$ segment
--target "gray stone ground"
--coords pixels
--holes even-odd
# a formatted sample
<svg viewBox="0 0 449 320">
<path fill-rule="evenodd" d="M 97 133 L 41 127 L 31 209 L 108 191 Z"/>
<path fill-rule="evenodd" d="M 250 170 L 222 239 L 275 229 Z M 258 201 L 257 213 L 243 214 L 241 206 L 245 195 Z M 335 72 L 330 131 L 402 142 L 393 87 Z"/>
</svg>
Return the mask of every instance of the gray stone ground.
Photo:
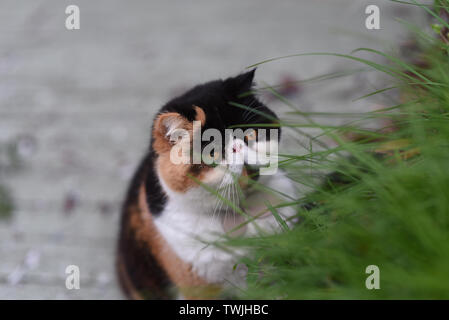
<svg viewBox="0 0 449 320">
<path fill-rule="evenodd" d="M 150 122 L 155 112 L 168 98 L 196 83 L 240 73 L 245 67 L 267 58 L 302 52 L 327 51 L 345 53 L 359 47 L 391 49 L 406 38 L 407 31 L 393 18 L 398 17 L 416 22 L 424 21 L 424 16 L 419 9 L 377 0 L 367 1 L 341 0 L 179 1 L 87 1 L 0 0 L 0 144 L 19 139 L 24 166 L 21 170 L 3 173 L 2 180 L 13 191 L 17 205 L 12 221 L 0 221 L 0 299 L 122 299 L 114 274 L 114 253 L 119 215 L 118 209 L 131 174 L 148 142 Z M 370 75 L 359 75 L 346 78 L 303 85 L 301 93 L 291 99 L 305 111 L 368 111 L 376 107 L 372 101 L 351 102 L 352 99 L 378 88 L 378 81 Z M 256 74 L 259 84 L 275 84 L 287 76 L 304 79 L 331 72 L 353 69 L 360 66 L 341 59 L 315 56 L 289 59 L 260 66 Z M 67 31 L 64 26 L 65 6 L 76 3 L 81 8 L 81 31 Z M 364 26 L 366 4 L 379 4 L 381 11 L 381 31 L 367 31 Z M 65 289 L 65 267 L 71 264 L 79 265 L 81 272 L 81 290 Z M 273 107 L 281 113 L 282 106 L 273 102 Z"/>
</svg>

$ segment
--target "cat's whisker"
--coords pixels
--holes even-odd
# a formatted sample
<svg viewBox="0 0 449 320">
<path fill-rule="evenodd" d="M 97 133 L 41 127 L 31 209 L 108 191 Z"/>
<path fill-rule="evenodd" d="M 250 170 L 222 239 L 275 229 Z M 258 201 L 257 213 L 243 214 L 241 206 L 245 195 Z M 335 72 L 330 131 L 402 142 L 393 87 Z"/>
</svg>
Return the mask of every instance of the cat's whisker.
<svg viewBox="0 0 449 320">
<path fill-rule="evenodd" d="M 222 209 L 223 205 L 224 202 L 220 199 L 218 199 L 217 203 L 216 210 L 214 210 L 213 218 L 215 218 L 216 215 L 219 215 Z"/>
<path fill-rule="evenodd" d="M 240 195 L 238 190 L 239 186 L 237 184 L 235 185 L 234 186 L 234 191 L 236 199 L 236 207 L 240 208 Z M 235 216 L 234 217 L 235 219 Z"/>
<path fill-rule="evenodd" d="M 256 102 L 256 100 L 254 100 L 246 107 L 249 109 L 245 109 L 247 110 L 243 113 L 242 117 L 245 121 L 245 119 L 249 114 L 252 110 L 250 109 Z"/>
<path fill-rule="evenodd" d="M 239 200 L 235 198 L 235 184 L 233 184 L 232 187 L 232 197 L 235 208 L 236 207 L 238 206 L 237 200 Z M 236 214 L 235 209 L 233 212 L 234 224 L 235 226 L 235 216 Z"/>
<path fill-rule="evenodd" d="M 254 112 L 254 110 L 258 110 L 260 108 L 256 106 L 257 107 L 254 107 L 251 111 L 251 113 L 245 121 L 248 123 L 250 123 L 255 117 L 259 115 L 258 113 Z"/>
<path fill-rule="evenodd" d="M 221 198 L 217 198 L 217 207 L 214 211 L 213 219 L 215 216 L 215 214 L 219 215 L 223 207 L 224 210 L 225 208 L 225 213 L 228 209 L 228 205 L 224 199 L 228 199 L 229 189 L 229 185 L 227 182 L 228 175 L 224 175 L 220 184 L 220 188 L 219 186 L 218 191 L 219 193 Z"/>
<path fill-rule="evenodd" d="M 255 101 L 254 101 L 247 107 L 252 109 L 248 109 L 245 115 L 242 117 L 244 122 L 249 123 L 249 120 L 250 116 L 256 114 L 254 111 L 255 110 L 257 110 L 261 108 L 261 106 L 252 107 Z"/>
<path fill-rule="evenodd" d="M 215 214 L 221 210 L 221 207 L 223 202 L 221 198 L 219 197 L 217 197 L 215 204 L 212 218 L 214 219 L 215 218 Z M 224 177 L 223 177 L 219 186 L 217 189 L 217 194 L 218 192 L 220 196 L 223 197 L 221 190 L 222 189 L 225 182 L 225 181 Z"/>
<path fill-rule="evenodd" d="M 222 205 L 224 206 L 223 211 L 224 209 L 224 222 L 226 219 L 227 212 L 229 208 L 229 207 L 227 203 L 226 204 L 224 200 L 222 200 Z M 229 185 L 226 185 L 226 188 L 224 193 L 223 196 L 224 199 L 228 199 Z M 220 214 L 220 213 L 221 212 L 217 213 Z"/>
<path fill-rule="evenodd" d="M 242 115 L 243 120 L 244 119 L 247 112 L 249 112 L 249 109 L 247 109 L 245 110 L 244 111 Z M 249 106 L 247 107 L 249 108 Z"/>
<path fill-rule="evenodd" d="M 235 209 L 237 206 L 237 202 L 235 196 L 235 185 L 233 182 L 231 185 L 231 196 L 233 207 L 231 209 L 231 218 L 234 214 L 235 216 L 236 211 Z"/>
<path fill-rule="evenodd" d="M 231 185 L 229 184 L 227 188 L 226 199 L 230 201 L 230 193 Z M 225 216 L 225 220 L 226 220 L 228 213 L 228 212 L 231 208 L 230 204 L 228 202 L 226 205 Z"/>
</svg>

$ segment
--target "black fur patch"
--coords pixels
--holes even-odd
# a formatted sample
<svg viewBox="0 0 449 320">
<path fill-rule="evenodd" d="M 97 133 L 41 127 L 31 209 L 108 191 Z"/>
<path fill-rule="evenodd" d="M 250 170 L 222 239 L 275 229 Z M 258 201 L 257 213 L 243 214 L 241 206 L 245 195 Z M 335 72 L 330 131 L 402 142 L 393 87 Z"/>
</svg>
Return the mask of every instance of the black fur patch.
<svg viewBox="0 0 449 320">
<path fill-rule="evenodd" d="M 164 270 L 145 244 L 137 241 L 136 230 L 129 226 L 131 213 L 129 210 L 138 203 L 139 192 L 142 182 L 146 182 L 153 181 L 154 177 L 148 179 L 150 173 L 155 171 L 149 169 L 152 165 L 152 158 L 149 153 L 141 162 L 132 180 L 122 209 L 121 228 L 118 245 L 120 260 L 132 284 L 139 294 L 146 298 L 157 299 L 167 299 L 171 297 L 168 291 L 172 285 L 171 281 Z M 160 213 L 163 208 L 165 201 L 165 197 L 157 179 L 156 183 L 146 187 L 151 187 L 151 192 L 147 192 L 147 197 L 150 196 L 153 204 L 153 208 L 150 207 L 151 212 L 156 215 Z M 147 291 L 151 287 L 151 292 Z M 122 283 L 125 290 L 126 286 Z"/>
<path fill-rule="evenodd" d="M 152 152 L 150 152 L 147 162 L 147 172 L 145 182 L 147 203 L 150 211 L 154 216 L 158 216 L 164 208 L 165 204 L 167 200 L 166 196 L 160 184 L 154 165 L 156 155 Z"/>
<path fill-rule="evenodd" d="M 257 124 L 262 124 L 266 125 L 275 123 L 278 118 L 275 113 L 256 98 L 251 91 L 253 86 L 255 69 L 246 73 L 230 78 L 223 80 L 217 80 L 198 85 L 185 93 L 171 100 L 161 108 L 158 114 L 169 112 L 176 112 L 180 114 L 190 121 L 195 120 L 196 114 L 194 106 L 197 106 L 203 109 L 206 115 L 206 122 L 201 131 L 211 128 L 218 129 L 221 133 L 223 138 L 222 147 L 224 147 L 225 129 L 235 126 L 242 125 L 253 125 L 249 127 L 242 127 L 243 131 L 249 128 L 256 129 L 279 129 L 278 137 L 280 140 L 280 129 L 275 124 L 273 127 L 259 126 Z M 146 185 L 148 205 L 153 215 L 158 215 L 163 209 L 166 202 L 166 197 L 160 185 L 154 166 L 154 161 L 156 156 L 151 143 L 149 154 L 146 158 L 147 177 L 145 181 Z M 239 107 L 229 104 L 232 102 L 251 108 L 251 110 Z M 210 142 L 202 142 L 203 147 Z M 258 111 L 252 113 L 252 109 Z M 269 133 L 266 139 L 270 139 Z"/>
</svg>

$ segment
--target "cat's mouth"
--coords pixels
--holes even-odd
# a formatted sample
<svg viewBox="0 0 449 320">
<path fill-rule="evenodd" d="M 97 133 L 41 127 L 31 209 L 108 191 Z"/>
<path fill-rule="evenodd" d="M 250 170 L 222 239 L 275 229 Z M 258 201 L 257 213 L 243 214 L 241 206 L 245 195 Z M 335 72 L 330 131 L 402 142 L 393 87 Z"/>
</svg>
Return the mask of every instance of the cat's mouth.
<svg viewBox="0 0 449 320">
<path fill-rule="evenodd" d="M 226 157 L 223 161 L 219 161 L 217 165 L 213 167 L 211 174 L 212 179 L 208 181 L 218 190 L 225 188 L 226 189 L 229 185 L 234 184 L 239 185 L 240 189 L 245 189 L 248 185 L 249 180 L 257 180 L 259 176 L 259 172 L 260 166 L 256 164 L 252 164 L 248 163 L 248 152 L 249 148 L 242 140 L 235 140 L 225 147 Z M 227 191 L 223 193 L 232 195 L 232 192 Z"/>
<path fill-rule="evenodd" d="M 216 202 L 213 211 L 213 215 L 230 216 L 239 215 L 238 211 L 242 211 L 242 206 L 248 196 L 254 189 L 250 187 L 259 179 L 259 169 L 257 168 L 244 163 L 238 172 L 233 173 L 228 170 L 221 181 L 216 187 Z"/>
</svg>

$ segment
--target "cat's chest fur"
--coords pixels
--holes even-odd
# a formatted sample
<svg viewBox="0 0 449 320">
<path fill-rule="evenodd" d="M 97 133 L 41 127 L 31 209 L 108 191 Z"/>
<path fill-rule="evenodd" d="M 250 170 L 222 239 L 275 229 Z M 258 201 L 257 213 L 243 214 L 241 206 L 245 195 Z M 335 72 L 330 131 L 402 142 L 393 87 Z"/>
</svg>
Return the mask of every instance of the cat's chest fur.
<svg viewBox="0 0 449 320">
<path fill-rule="evenodd" d="M 161 184 L 167 195 L 167 202 L 161 214 L 154 220 L 159 232 L 166 240 L 175 253 L 184 261 L 192 266 L 192 270 L 200 277 L 211 283 L 245 287 L 245 275 L 236 266 L 239 257 L 245 254 L 244 249 L 237 249 L 227 250 L 223 245 L 227 230 L 224 225 L 225 214 L 219 212 L 214 213 L 214 205 L 217 199 L 215 195 L 203 188 L 196 188 L 182 194 L 171 191 L 161 180 Z M 273 232 L 280 231 L 279 224 L 273 216 L 265 214 L 264 216 L 242 227 L 243 232 L 239 236 L 253 236 L 261 232 Z M 294 187 L 290 181 L 280 169 L 276 175 L 262 177 L 261 179 L 265 186 L 272 188 L 287 195 L 294 196 Z M 295 215 L 295 211 L 288 206 L 279 212 L 284 219 Z M 248 214 L 253 215 L 259 213 L 248 208 Z M 263 194 L 252 195 L 260 202 L 260 198 Z M 230 214 L 238 215 L 238 213 L 227 213 Z M 238 222 L 234 226 L 238 228 Z"/>
<path fill-rule="evenodd" d="M 236 262 L 236 254 L 231 254 L 216 246 L 214 242 L 220 239 L 225 233 L 223 226 L 221 214 L 213 214 L 214 207 L 213 205 L 216 201 L 216 196 L 204 189 L 200 188 L 196 188 L 181 194 L 171 191 L 161 183 L 167 193 L 167 201 L 165 207 L 159 216 L 155 218 L 155 223 L 160 233 L 166 240 L 175 253 L 184 261 L 192 265 L 192 270 L 200 277 L 211 283 L 223 283 L 224 280 L 234 282 L 238 285 L 242 285 L 245 280 L 233 273 L 233 267 Z"/>
</svg>

